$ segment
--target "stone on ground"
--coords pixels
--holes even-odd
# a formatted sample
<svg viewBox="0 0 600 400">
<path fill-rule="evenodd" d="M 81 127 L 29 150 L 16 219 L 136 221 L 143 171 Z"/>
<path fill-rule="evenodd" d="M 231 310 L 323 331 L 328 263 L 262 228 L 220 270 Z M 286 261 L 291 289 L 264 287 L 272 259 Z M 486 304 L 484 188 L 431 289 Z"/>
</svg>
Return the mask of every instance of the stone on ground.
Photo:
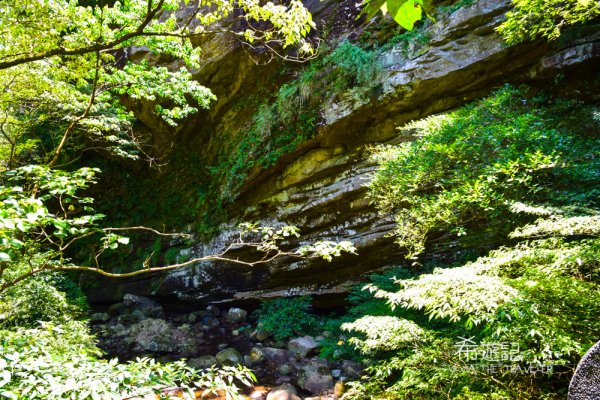
<svg viewBox="0 0 600 400">
<path fill-rule="evenodd" d="M 298 385 L 302 388 L 314 394 L 319 394 L 333 389 L 334 385 L 333 378 L 325 361 L 317 359 L 312 359 L 309 363 L 300 367 L 298 374 Z"/>
<path fill-rule="evenodd" d="M 226 318 L 229 321 L 235 323 L 241 323 L 246 321 L 247 317 L 247 311 L 244 310 L 240 308 L 230 308 L 227 313 Z"/>
<path fill-rule="evenodd" d="M 153 319 L 149 318 L 142 321 L 134 327 L 138 332 L 134 342 L 143 350 L 154 352 L 171 352 L 175 351 L 176 343 L 172 338 L 173 328 L 167 321 L 160 319 Z"/>
<path fill-rule="evenodd" d="M 312 336 L 305 336 L 301 337 L 290 340 L 288 344 L 288 349 L 298 356 L 298 357 L 303 358 L 312 353 L 315 352 L 319 345 Z"/>
<path fill-rule="evenodd" d="M 265 358 L 269 363 L 277 365 L 287 364 L 291 362 L 294 358 L 293 353 L 286 350 L 268 347 L 261 348 Z"/>
<path fill-rule="evenodd" d="M 243 364 L 244 361 L 242 356 L 236 349 L 232 348 L 228 348 L 223 350 L 216 354 L 216 358 L 217 362 L 221 365 L 232 365 Z"/>
<path fill-rule="evenodd" d="M 211 355 L 205 355 L 207 356 L 202 356 L 197 358 L 193 358 L 189 360 L 188 360 L 187 364 L 191 367 L 198 369 L 205 369 L 217 364 L 217 361 L 215 357 Z"/>
<path fill-rule="evenodd" d="M 271 390 L 267 396 L 267 400 L 302 400 L 296 394 L 297 392 L 295 387 L 289 383 L 285 383 L 280 386 L 276 387 Z"/>
</svg>

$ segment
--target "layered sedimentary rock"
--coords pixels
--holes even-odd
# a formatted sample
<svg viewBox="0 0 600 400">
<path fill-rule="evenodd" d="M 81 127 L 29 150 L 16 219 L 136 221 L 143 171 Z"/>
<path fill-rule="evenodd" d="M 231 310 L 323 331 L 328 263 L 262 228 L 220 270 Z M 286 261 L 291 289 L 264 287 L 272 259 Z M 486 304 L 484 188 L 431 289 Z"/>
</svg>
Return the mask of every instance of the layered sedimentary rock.
<svg viewBox="0 0 600 400">
<path fill-rule="evenodd" d="M 220 252 L 235 234 L 235 222 L 248 219 L 268 226 L 276 221 L 298 226 L 303 235 L 297 245 L 321 240 L 350 240 L 357 248 L 359 256 L 345 255 L 332 261 L 283 259 L 264 265 L 249 267 L 219 263 L 207 263 L 162 275 L 121 282 L 109 291 L 93 290 L 92 301 L 115 301 L 125 292 L 155 295 L 170 299 L 197 301 L 226 301 L 298 294 L 337 295 L 346 291 L 350 284 L 363 274 L 394 263 L 405 262 L 402 252 L 388 235 L 395 223 L 389 216 L 379 215 L 367 196 L 366 183 L 375 167 L 369 160 L 367 146 L 383 143 L 398 143 L 412 138 L 399 135 L 396 128 L 412 120 L 452 109 L 487 93 L 496 86 L 507 83 L 531 85 L 532 89 L 547 87 L 559 77 L 562 81 L 555 89 L 566 95 L 595 96 L 591 83 L 582 81 L 583 76 L 596 77 L 600 66 L 600 35 L 597 28 L 583 29 L 552 45 L 544 41 L 507 46 L 495 32 L 508 7 L 509 1 L 482 0 L 438 21 L 433 27 L 429 43 L 416 55 L 408 55 L 399 47 L 393 47 L 379 55 L 383 69 L 379 94 L 368 101 L 357 101 L 350 97 L 339 96 L 321 106 L 322 123 L 314 137 L 280 159 L 273 167 L 251 173 L 237 198 L 227 209 L 232 222 L 208 243 L 199 242 L 184 251 L 189 255 L 198 256 Z M 238 96 L 249 96 L 257 88 L 257 76 L 264 78 L 277 74 L 278 63 L 262 66 L 255 64 L 238 45 L 215 38 L 203 44 L 207 49 L 203 67 L 194 74 L 200 81 L 213 89 L 220 100 L 209 112 L 201 114 L 182 125 L 175 139 L 184 144 L 192 139 L 204 144 L 206 152 L 214 151 L 220 131 L 230 118 L 243 117 L 231 107 Z M 334 17 L 347 20 L 339 22 L 345 29 L 353 29 L 353 16 L 344 14 L 344 4 L 310 3 L 317 20 Z M 160 143 L 161 131 L 155 128 L 154 135 Z"/>
</svg>

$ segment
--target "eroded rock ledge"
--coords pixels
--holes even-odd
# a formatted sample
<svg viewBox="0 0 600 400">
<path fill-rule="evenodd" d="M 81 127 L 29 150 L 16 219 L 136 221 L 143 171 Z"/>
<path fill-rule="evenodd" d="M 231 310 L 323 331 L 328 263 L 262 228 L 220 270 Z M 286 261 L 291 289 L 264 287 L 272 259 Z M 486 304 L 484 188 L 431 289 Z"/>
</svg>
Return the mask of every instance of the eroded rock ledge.
<svg viewBox="0 0 600 400">
<path fill-rule="evenodd" d="M 493 29 L 503 20 L 509 1 L 482 0 L 437 22 L 427 49 L 415 58 L 409 58 L 398 48 L 392 48 L 381 55 L 384 71 L 382 94 L 366 104 L 357 104 L 349 99 L 340 99 L 325 105 L 323 115 L 325 122 L 314 137 L 294 152 L 285 156 L 273 167 L 251 176 L 245 184 L 239 197 L 228 210 L 233 222 L 223 229 L 221 234 L 209 243 L 199 243 L 184 251 L 197 257 L 221 251 L 234 233 L 235 220 L 258 221 L 265 225 L 278 221 L 298 226 L 303 234 L 302 243 L 324 240 L 351 240 L 361 256 L 346 255 L 331 262 L 281 260 L 267 265 L 251 268 L 221 264 L 207 264 L 162 275 L 121 282 L 108 290 L 96 289 L 89 295 L 92 301 L 110 302 L 119 299 L 125 291 L 158 296 L 168 301 L 225 301 L 254 299 L 295 294 L 315 294 L 334 297 L 346 291 L 352 281 L 365 272 L 404 261 L 400 250 L 387 235 L 394 226 L 394 220 L 378 214 L 367 198 L 365 185 L 374 167 L 369 161 L 366 147 L 380 143 L 398 143 L 411 138 L 397 135 L 396 127 L 409 121 L 454 108 L 488 93 L 492 88 L 505 83 L 528 84 L 533 89 L 550 87 L 558 73 L 563 81 L 555 89 L 565 95 L 576 94 L 598 100 L 591 83 L 580 80 L 580 76 L 597 76 L 600 64 L 600 34 L 598 29 L 584 30 L 568 39 L 551 44 L 537 42 L 511 46 L 505 45 Z M 221 118 L 226 118 L 225 110 L 237 93 L 248 94 L 247 74 L 238 74 L 230 62 L 247 63 L 239 49 L 226 46 L 227 55 L 212 55 L 208 64 L 196 75 L 221 90 L 228 85 L 227 79 L 236 79 L 230 91 L 212 111 L 209 120 L 213 125 L 207 134 L 207 149 L 211 148 L 210 132 L 218 132 Z M 326 14 L 327 4 L 318 11 Z M 200 118 L 193 123 L 207 123 Z M 187 140 L 185 133 L 177 140 Z M 273 74 L 273 65 L 266 69 Z"/>
</svg>

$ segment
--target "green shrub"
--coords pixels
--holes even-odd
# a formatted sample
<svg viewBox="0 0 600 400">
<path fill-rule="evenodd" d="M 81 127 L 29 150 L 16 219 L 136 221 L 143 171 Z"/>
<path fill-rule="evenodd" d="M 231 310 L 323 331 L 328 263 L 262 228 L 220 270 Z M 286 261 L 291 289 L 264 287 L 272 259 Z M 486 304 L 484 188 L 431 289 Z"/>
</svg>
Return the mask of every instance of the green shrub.
<svg viewBox="0 0 600 400">
<path fill-rule="evenodd" d="M 598 7 L 597 1 L 591 0 L 514 0 L 513 4 L 514 8 L 507 15 L 506 21 L 498 27 L 498 31 L 508 43 L 518 43 L 528 39 L 545 38 L 551 40 L 557 39 L 565 28 L 571 25 L 584 23 L 600 17 L 600 7 Z"/>
<path fill-rule="evenodd" d="M 259 326 L 266 331 L 273 333 L 276 340 L 282 340 L 302 333 L 316 324 L 317 320 L 315 316 L 310 313 L 311 309 L 311 301 L 310 297 L 299 297 L 295 298 L 284 298 L 262 302 L 260 309 L 256 312 Z"/>
<path fill-rule="evenodd" d="M 438 6 L 437 10 L 442 13 L 449 14 L 451 14 L 463 8 L 464 8 L 468 7 L 472 5 L 477 1 L 475 0 L 457 0 L 448 5 L 442 5 Z"/>
<path fill-rule="evenodd" d="M 12 327 L 33 327 L 38 326 L 40 321 L 59 323 L 83 317 L 84 312 L 88 309 L 87 300 L 77 285 L 63 274 L 48 274 L 39 275 L 28 279 L 24 282 L 8 289 L 0 295 L 0 329 Z"/>
<path fill-rule="evenodd" d="M 379 69 L 376 58 L 377 58 L 377 53 L 365 50 L 358 46 L 347 41 L 344 41 L 330 54 L 325 57 L 323 61 L 323 65 L 333 69 L 333 79 L 329 79 L 333 83 L 332 87 L 338 90 L 344 90 L 356 86 L 368 87 L 373 84 L 379 73 Z"/>
<path fill-rule="evenodd" d="M 591 136 L 587 125 L 592 122 L 593 110 L 571 102 L 554 101 L 545 103 L 544 99 L 527 99 L 524 90 L 506 86 L 487 98 L 463 107 L 456 111 L 414 122 L 402 128 L 403 133 L 415 135 L 417 140 L 398 146 L 380 146 L 373 151 L 373 160 L 381 165 L 370 183 L 371 196 L 382 212 L 395 212 L 398 225 L 394 234 L 399 244 L 407 249 L 409 257 L 421 253 L 425 248 L 427 238 L 434 234 L 458 237 L 468 235 L 470 228 L 485 225 L 496 235 L 508 234 L 519 218 L 508 218 L 512 204 L 516 202 L 564 205 L 570 203 L 585 207 L 595 204 L 599 190 L 588 190 L 597 183 L 600 164 L 593 155 L 597 147 L 597 139 Z M 563 116 L 570 114 L 579 116 L 579 128 Z"/>
<path fill-rule="evenodd" d="M 431 39 L 431 34 L 427 28 L 427 26 L 423 26 L 410 31 L 403 32 L 392 37 L 383 45 L 382 49 L 386 50 L 396 46 L 405 56 L 412 58 L 421 54 L 426 51 L 426 47 L 429 43 Z"/>
<path fill-rule="evenodd" d="M 398 224 L 395 233 L 398 243 L 409 248 L 411 255 L 421 253 L 420 261 L 433 258 L 427 242 L 435 237 L 438 249 L 458 239 L 468 248 L 481 251 L 484 239 L 506 244 L 470 262 L 446 263 L 442 261 L 413 270 L 398 268 L 377 276 L 359 292 L 354 290 L 351 299 L 356 304 L 342 320 L 341 328 L 351 334 L 349 340 L 367 366 L 365 380 L 352 383 L 346 399 L 435 399 L 439 398 L 474 399 L 564 399 L 573 367 L 600 334 L 600 322 L 595 316 L 600 314 L 600 205 L 598 201 L 600 172 L 597 110 L 579 103 L 543 97 L 528 98 L 525 90 L 506 86 L 488 97 L 453 112 L 409 124 L 402 132 L 416 136 L 414 142 L 378 148 L 373 156 L 380 166 L 371 183 L 371 194 L 382 212 L 395 212 Z M 484 368 L 495 362 L 481 359 L 469 362 L 457 355 L 457 342 L 468 337 L 479 346 L 512 346 L 511 358 L 502 361 L 512 368 L 551 366 L 543 375 L 516 370 L 494 373 Z"/>
<path fill-rule="evenodd" d="M 493 251 L 487 256 L 457 268 L 445 268 L 421 274 L 418 279 L 396 279 L 391 281 L 396 288 L 383 290 L 372 285 L 372 301 L 388 307 L 386 316 L 363 316 L 341 326 L 353 335 L 349 340 L 362 355 L 367 367 L 368 382 L 354 382 L 351 398 L 401 398 L 433 399 L 450 394 L 451 398 L 520 398 L 525 399 L 562 398 L 568 386 L 570 368 L 588 348 L 594 344 L 600 332 L 600 321 L 592 316 L 600 314 L 599 270 L 600 244 L 598 238 L 569 242 L 554 238 L 530 242 Z M 531 375 L 523 372 L 495 374 L 483 372 L 488 360 L 467 363 L 456 354 L 459 338 L 470 338 L 480 344 L 507 344 L 519 346 L 512 356 L 518 362 L 504 361 L 523 368 L 533 365 L 551 365 L 555 373 Z M 487 286 L 490 278 L 506 290 L 504 294 L 494 286 Z M 364 312 L 364 304 L 357 304 L 358 309 L 350 310 L 355 315 Z M 409 329 L 398 329 L 402 326 L 413 326 Z M 422 318 L 415 318 L 415 313 L 420 313 Z M 395 271 L 402 275 L 402 269 Z"/>
<path fill-rule="evenodd" d="M 126 364 L 118 363 L 116 359 L 109 361 L 98 358 L 101 354 L 83 322 L 70 321 L 62 325 L 44 324 L 38 328 L 0 331 L 0 397 L 7 399 L 120 399 L 156 393 L 160 393 L 162 389 L 175 386 L 182 388 L 185 399 L 196 399 L 193 389 L 207 389 L 213 391 L 223 391 L 231 398 L 238 399 L 238 390 L 234 383 L 234 379 L 248 387 L 255 378 L 246 367 L 227 367 L 220 370 L 212 369 L 200 371 L 187 367 L 184 361 L 162 364 L 146 358 L 136 360 Z"/>
</svg>

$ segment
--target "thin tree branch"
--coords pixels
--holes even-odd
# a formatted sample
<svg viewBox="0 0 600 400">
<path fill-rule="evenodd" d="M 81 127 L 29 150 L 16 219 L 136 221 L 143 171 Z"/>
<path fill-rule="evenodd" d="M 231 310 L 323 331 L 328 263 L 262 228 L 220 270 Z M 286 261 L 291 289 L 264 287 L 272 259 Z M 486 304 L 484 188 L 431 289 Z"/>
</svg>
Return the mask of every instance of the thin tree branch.
<svg viewBox="0 0 600 400">
<path fill-rule="evenodd" d="M 6 282 L 0 286 L 0 293 L 1 293 L 7 289 L 41 272 L 45 269 L 47 268 L 44 267 L 40 267 L 42 268 L 33 269 L 24 274 L 23 274 L 12 280 Z"/>
<path fill-rule="evenodd" d="M 218 255 L 212 255 L 195 258 L 185 262 L 159 267 L 147 267 L 130 272 L 124 273 L 112 273 L 104 270 L 98 267 L 78 266 L 60 266 L 52 268 L 51 270 L 92 272 L 110 278 L 128 278 L 146 274 L 167 271 L 180 268 L 204 261 L 221 261 L 248 266 L 253 266 L 271 261 L 278 257 L 285 256 L 289 256 L 301 258 L 302 256 L 296 253 L 278 251 L 276 254 L 266 259 L 250 262 Z M 0 290 L 1 293 L 4 289 L 4 285 Z"/>
<path fill-rule="evenodd" d="M 172 237 L 184 237 L 189 238 L 193 235 L 181 233 L 167 233 L 161 232 L 152 228 L 141 226 L 135 226 L 133 227 L 114 227 L 102 228 L 102 230 L 107 232 L 130 231 L 146 231 L 151 232 L 159 236 Z"/>
<path fill-rule="evenodd" d="M 92 90 L 89 101 L 84 112 L 73 120 L 65 132 L 59 144 L 54 152 L 54 156 L 47 165 L 51 168 L 58 162 L 61 153 L 68 139 L 69 139 L 76 127 L 79 122 L 84 119 L 88 116 L 96 98 L 97 89 L 99 77 L 100 65 L 100 55 L 97 51 L 96 56 L 95 75 L 94 77 Z"/>
</svg>

